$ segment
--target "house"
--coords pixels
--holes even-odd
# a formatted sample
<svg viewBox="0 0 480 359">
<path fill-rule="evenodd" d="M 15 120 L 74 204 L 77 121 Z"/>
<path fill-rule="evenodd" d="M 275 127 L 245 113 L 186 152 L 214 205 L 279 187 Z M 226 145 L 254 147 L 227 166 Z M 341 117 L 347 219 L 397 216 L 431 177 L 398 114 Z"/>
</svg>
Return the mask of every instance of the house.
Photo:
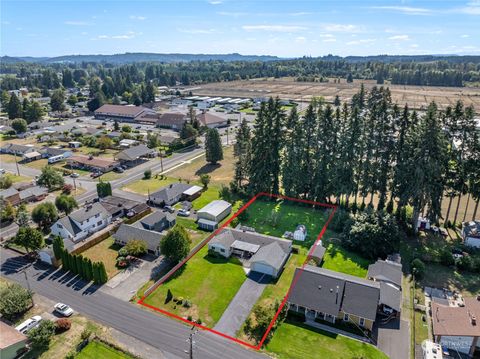
<svg viewBox="0 0 480 359">
<path fill-rule="evenodd" d="M 200 196 L 202 192 L 203 188 L 199 186 L 195 185 L 192 186 L 184 191 L 183 193 L 183 197 L 185 200 L 190 202 L 194 200 Z"/>
<path fill-rule="evenodd" d="M 298 225 L 296 229 L 293 234 L 293 239 L 299 241 L 305 241 L 305 240 L 307 236 L 307 230 L 305 226 L 306 225 Z"/>
<path fill-rule="evenodd" d="M 69 148 L 78 148 L 82 146 L 82 143 L 77 141 L 72 141 L 68 142 L 68 144 Z"/>
<path fill-rule="evenodd" d="M 402 272 L 402 264 L 388 260 L 382 260 L 378 259 L 375 263 L 369 265 L 368 269 L 367 278 L 374 281 L 389 283 L 401 290 L 403 273 Z"/>
<path fill-rule="evenodd" d="M 106 227 L 112 220 L 112 215 L 103 207 L 101 203 L 97 202 L 86 206 L 73 212 L 67 216 L 61 218 L 54 223 L 51 227 L 51 231 L 53 235 L 58 235 L 65 239 L 69 239 L 75 242 L 85 238 L 94 233 Z"/>
<path fill-rule="evenodd" d="M 157 152 L 155 149 L 151 149 L 143 144 L 139 144 L 141 145 L 134 146 L 126 149 L 122 151 L 116 155 L 116 159 L 120 160 L 122 162 L 134 162 L 140 160 L 141 158 L 154 157 L 156 156 Z"/>
<path fill-rule="evenodd" d="M 146 229 L 154 231 L 161 232 L 165 230 L 174 226 L 176 222 L 176 217 L 170 213 L 166 213 L 162 211 L 156 211 L 145 217 L 140 220 L 140 224 Z"/>
<path fill-rule="evenodd" d="M 157 191 L 149 195 L 149 202 L 155 205 L 162 206 L 168 205 L 172 205 L 176 203 L 181 200 L 184 192 L 193 186 L 185 183 L 173 183 L 163 187 Z"/>
<path fill-rule="evenodd" d="M 137 227 L 133 225 L 121 224 L 117 231 L 113 236 L 115 243 L 116 243 L 122 246 L 133 240 L 144 240 L 147 244 L 148 252 L 156 255 L 160 255 L 159 247 L 162 236 L 159 232 L 149 230 Z"/>
<path fill-rule="evenodd" d="M 42 154 L 40 152 L 36 151 L 32 151 L 32 152 L 25 153 L 22 157 L 22 161 L 25 162 L 29 162 L 38 160 L 42 158 Z"/>
<path fill-rule="evenodd" d="M 63 156 L 63 158 L 67 158 L 72 156 L 73 153 L 69 150 L 58 147 L 45 147 L 39 150 L 42 155 L 43 158 L 48 158 L 56 156 Z"/>
<path fill-rule="evenodd" d="M 204 126 L 205 126 L 209 128 L 215 128 L 224 127 L 228 126 L 228 119 L 215 115 L 209 112 L 206 112 L 201 114 L 197 115 L 197 119 L 203 127 Z"/>
<path fill-rule="evenodd" d="M 0 358 L 5 359 L 12 359 L 17 358 L 28 349 L 26 349 L 28 339 L 26 336 L 15 329 L 15 328 L 8 325 L 2 321 L 0 321 Z"/>
<path fill-rule="evenodd" d="M 212 231 L 217 228 L 219 223 L 231 213 L 232 208 L 231 204 L 223 200 L 214 200 L 199 210 L 197 211 L 198 225 L 200 228 Z"/>
<path fill-rule="evenodd" d="M 303 268 L 297 268 L 295 272 L 287 301 L 289 309 L 305 315 L 307 322 L 319 319 L 333 323 L 339 320 L 347 322 L 352 322 L 371 331 L 375 321 L 380 298 L 380 284 L 375 282 L 313 266 L 307 265 Z"/>
<path fill-rule="evenodd" d="M 132 146 L 135 146 L 139 144 L 139 141 L 132 139 L 123 139 L 119 142 L 119 146 L 124 148 L 128 148 Z"/>
<path fill-rule="evenodd" d="M 480 248 L 480 220 L 474 220 L 476 221 L 464 222 L 462 224 L 462 237 L 464 241 L 465 245 Z"/>
<path fill-rule="evenodd" d="M 19 192 L 19 191 L 12 186 L 12 187 L 0 191 L 0 197 L 9 202 L 14 206 L 15 206 L 21 203 Z"/>
<path fill-rule="evenodd" d="M 309 251 L 308 258 L 316 262 L 317 265 L 320 265 L 322 263 L 324 255 L 326 251 L 326 248 L 320 243 L 315 243 L 317 244 L 313 244 Z"/>
<path fill-rule="evenodd" d="M 157 127 L 174 129 L 175 130 L 180 130 L 188 119 L 188 117 L 186 114 L 177 112 L 168 112 L 160 115 L 156 123 Z"/>
<path fill-rule="evenodd" d="M 6 144 L 0 148 L 0 153 L 10 154 L 24 157 L 23 156 L 29 153 L 36 152 L 38 153 L 38 150 L 32 145 L 24 145 L 8 143 Z"/>
<path fill-rule="evenodd" d="M 229 228 L 226 228 L 209 241 L 208 245 L 209 251 L 212 251 L 228 259 L 232 255 L 242 259 L 245 266 L 250 268 L 250 271 L 265 274 L 275 278 L 279 276 L 292 250 L 292 241 L 262 234 L 258 233 Z"/>
<path fill-rule="evenodd" d="M 136 122 L 139 123 L 141 123 L 149 125 L 156 125 L 157 121 L 158 121 L 159 115 L 158 113 L 145 113 L 136 118 Z"/>
<path fill-rule="evenodd" d="M 96 119 L 103 120 L 115 120 L 123 122 L 136 122 L 136 119 L 143 114 L 150 113 L 155 114 L 155 111 L 141 106 L 128 106 L 118 105 L 106 104 L 94 111 L 94 115 Z"/>
<path fill-rule="evenodd" d="M 112 131 L 108 133 L 107 132 L 106 136 L 112 139 L 117 138 L 119 138 L 122 134 L 121 132 L 117 131 Z"/>
<path fill-rule="evenodd" d="M 99 171 L 104 173 L 112 170 L 119 165 L 119 161 L 102 158 L 94 157 L 92 156 L 77 155 L 67 158 L 67 163 L 72 166 L 78 168 L 90 170 L 95 171 Z"/>
<path fill-rule="evenodd" d="M 150 210 L 150 207 L 144 203 L 116 196 L 105 196 L 107 197 L 100 198 L 99 201 L 102 205 L 112 217 L 114 219 L 121 217 L 132 217 L 139 214 L 144 213 Z"/>
<path fill-rule="evenodd" d="M 480 294 L 475 297 L 464 298 L 464 306 L 450 306 L 434 302 L 432 302 L 431 312 L 432 328 L 433 336 L 435 342 L 452 350 L 474 357 L 475 352 L 480 350 L 480 322 Z"/>
<path fill-rule="evenodd" d="M 22 203 L 35 202 L 40 201 L 46 198 L 48 194 L 47 188 L 38 186 L 25 186 L 18 189 L 13 186 L 0 192 L 0 197 L 2 197 L 13 205 L 15 206 Z"/>
</svg>

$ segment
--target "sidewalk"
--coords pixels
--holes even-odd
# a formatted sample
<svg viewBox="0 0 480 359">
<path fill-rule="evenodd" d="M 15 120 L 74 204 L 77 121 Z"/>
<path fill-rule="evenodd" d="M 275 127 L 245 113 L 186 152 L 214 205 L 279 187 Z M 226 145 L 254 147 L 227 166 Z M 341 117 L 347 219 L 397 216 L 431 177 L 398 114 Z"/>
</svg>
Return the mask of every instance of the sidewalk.
<svg viewBox="0 0 480 359">
<path fill-rule="evenodd" d="M 307 325 L 332 333 L 344 336 L 359 341 L 371 344 L 370 340 L 367 338 L 351 333 L 326 325 L 307 319 L 305 322 Z"/>
</svg>

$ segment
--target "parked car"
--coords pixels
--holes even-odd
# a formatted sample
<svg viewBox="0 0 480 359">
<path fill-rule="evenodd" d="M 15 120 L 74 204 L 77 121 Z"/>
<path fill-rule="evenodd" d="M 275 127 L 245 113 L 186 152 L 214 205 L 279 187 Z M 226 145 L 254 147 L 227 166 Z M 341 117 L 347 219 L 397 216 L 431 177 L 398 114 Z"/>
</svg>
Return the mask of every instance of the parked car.
<svg viewBox="0 0 480 359">
<path fill-rule="evenodd" d="M 14 328 L 18 331 L 23 334 L 25 334 L 32 329 L 39 325 L 39 324 L 42 320 L 42 317 L 37 315 L 30 318 L 25 321 L 16 327 Z"/>
<path fill-rule="evenodd" d="M 128 168 L 128 166 L 124 165 L 119 166 L 125 170 L 129 169 Z"/>
<path fill-rule="evenodd" d="M 90 175 L 92 178 L 96 178 L 102 175 L 102 173 L 100 172 L 94 172 Z"/>
<path fill-rule="evenodd" d="M 67 317 L 71 316 L 74 312 L 72 308 L 65 304 L 61 303 L 57 303 L 54 307 L 55 312 L 56 312 L 62 315 L 63 316 Z"/>
<path fill-rule="evenodd" d="M 74 178 L 78 178 L 79 176 L 79 174 L 75 172 L 71 174 L 70 177 Z"/>
<path fill-rule="evenodd" d="M 0 168 L 0 174 L 5 174 L 6 171 L 4 170 L 6 169 Z"/>
<path fill-rule="evenodd" d="M 179 216 L 187 217 L 190 216 L 190 211 L 187 210 L 182 208 L 182 209 L 179 210 L 178 213 Z"/>
<path fill-rule="evenodd" d="M 174 207 L 168 205 L 164 207 L 164 210 L 169 212 L 170 213 L 174 213 L 175 211 Z"/>
<path fill-rule="evenodd" d="M 119 167 L 115 167 L 114 170 L 115 172 L 119 173 L 123 173 L 124 171 L 124 169 L 122 167 L 118 166 Z"/>
</svg>

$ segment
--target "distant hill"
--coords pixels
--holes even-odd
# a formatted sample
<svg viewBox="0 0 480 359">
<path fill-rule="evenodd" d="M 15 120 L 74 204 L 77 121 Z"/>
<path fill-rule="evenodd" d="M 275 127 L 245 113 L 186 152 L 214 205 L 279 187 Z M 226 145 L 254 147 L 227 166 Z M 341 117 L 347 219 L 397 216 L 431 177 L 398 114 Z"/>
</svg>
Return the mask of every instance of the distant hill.
<svg viewBox="0 0 480 359">
<path fill-rule="evenodd" d="M 277 56 L 249 55 L 242 55 L 237 53 L 229 54 L 182 54 L 176 53 L 168 54 L 146 53 L 123 53 L 125 54 L 103 55 L 69 55 L 54 57 L 43 57 L 39 58 L 31 57 L 15 57 L 3 56 L 0 60 L 5 63 L 22 62 L 55 63 L 69 63 L 92 62 L 101 62 L 113 64 L 121 64 L 139 62 L 163 62 L 167 63 L 178 62 L 201 61 L 217 60 L 230 62 L 231 61 L 269 61 L 280 60 Z"/>
</svg>

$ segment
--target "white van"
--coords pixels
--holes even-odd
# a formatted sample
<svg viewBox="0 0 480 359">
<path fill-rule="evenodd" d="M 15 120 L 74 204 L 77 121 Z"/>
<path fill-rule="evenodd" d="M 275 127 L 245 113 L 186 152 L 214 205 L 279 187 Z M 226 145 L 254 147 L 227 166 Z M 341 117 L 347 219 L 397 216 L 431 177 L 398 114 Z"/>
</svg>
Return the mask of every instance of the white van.
<svg viewBox="0 0 480 359">
<path fill-rule="evenodd" d="M 29 331 L 37 326 L 38 326 L 42 319 L 42 317 L 40 316 L 33 316 L 32 318 L 28 319 L 16 327 L 14 328 L 18 331 L 23 334 L 25 334 Z"/>
</svg>

